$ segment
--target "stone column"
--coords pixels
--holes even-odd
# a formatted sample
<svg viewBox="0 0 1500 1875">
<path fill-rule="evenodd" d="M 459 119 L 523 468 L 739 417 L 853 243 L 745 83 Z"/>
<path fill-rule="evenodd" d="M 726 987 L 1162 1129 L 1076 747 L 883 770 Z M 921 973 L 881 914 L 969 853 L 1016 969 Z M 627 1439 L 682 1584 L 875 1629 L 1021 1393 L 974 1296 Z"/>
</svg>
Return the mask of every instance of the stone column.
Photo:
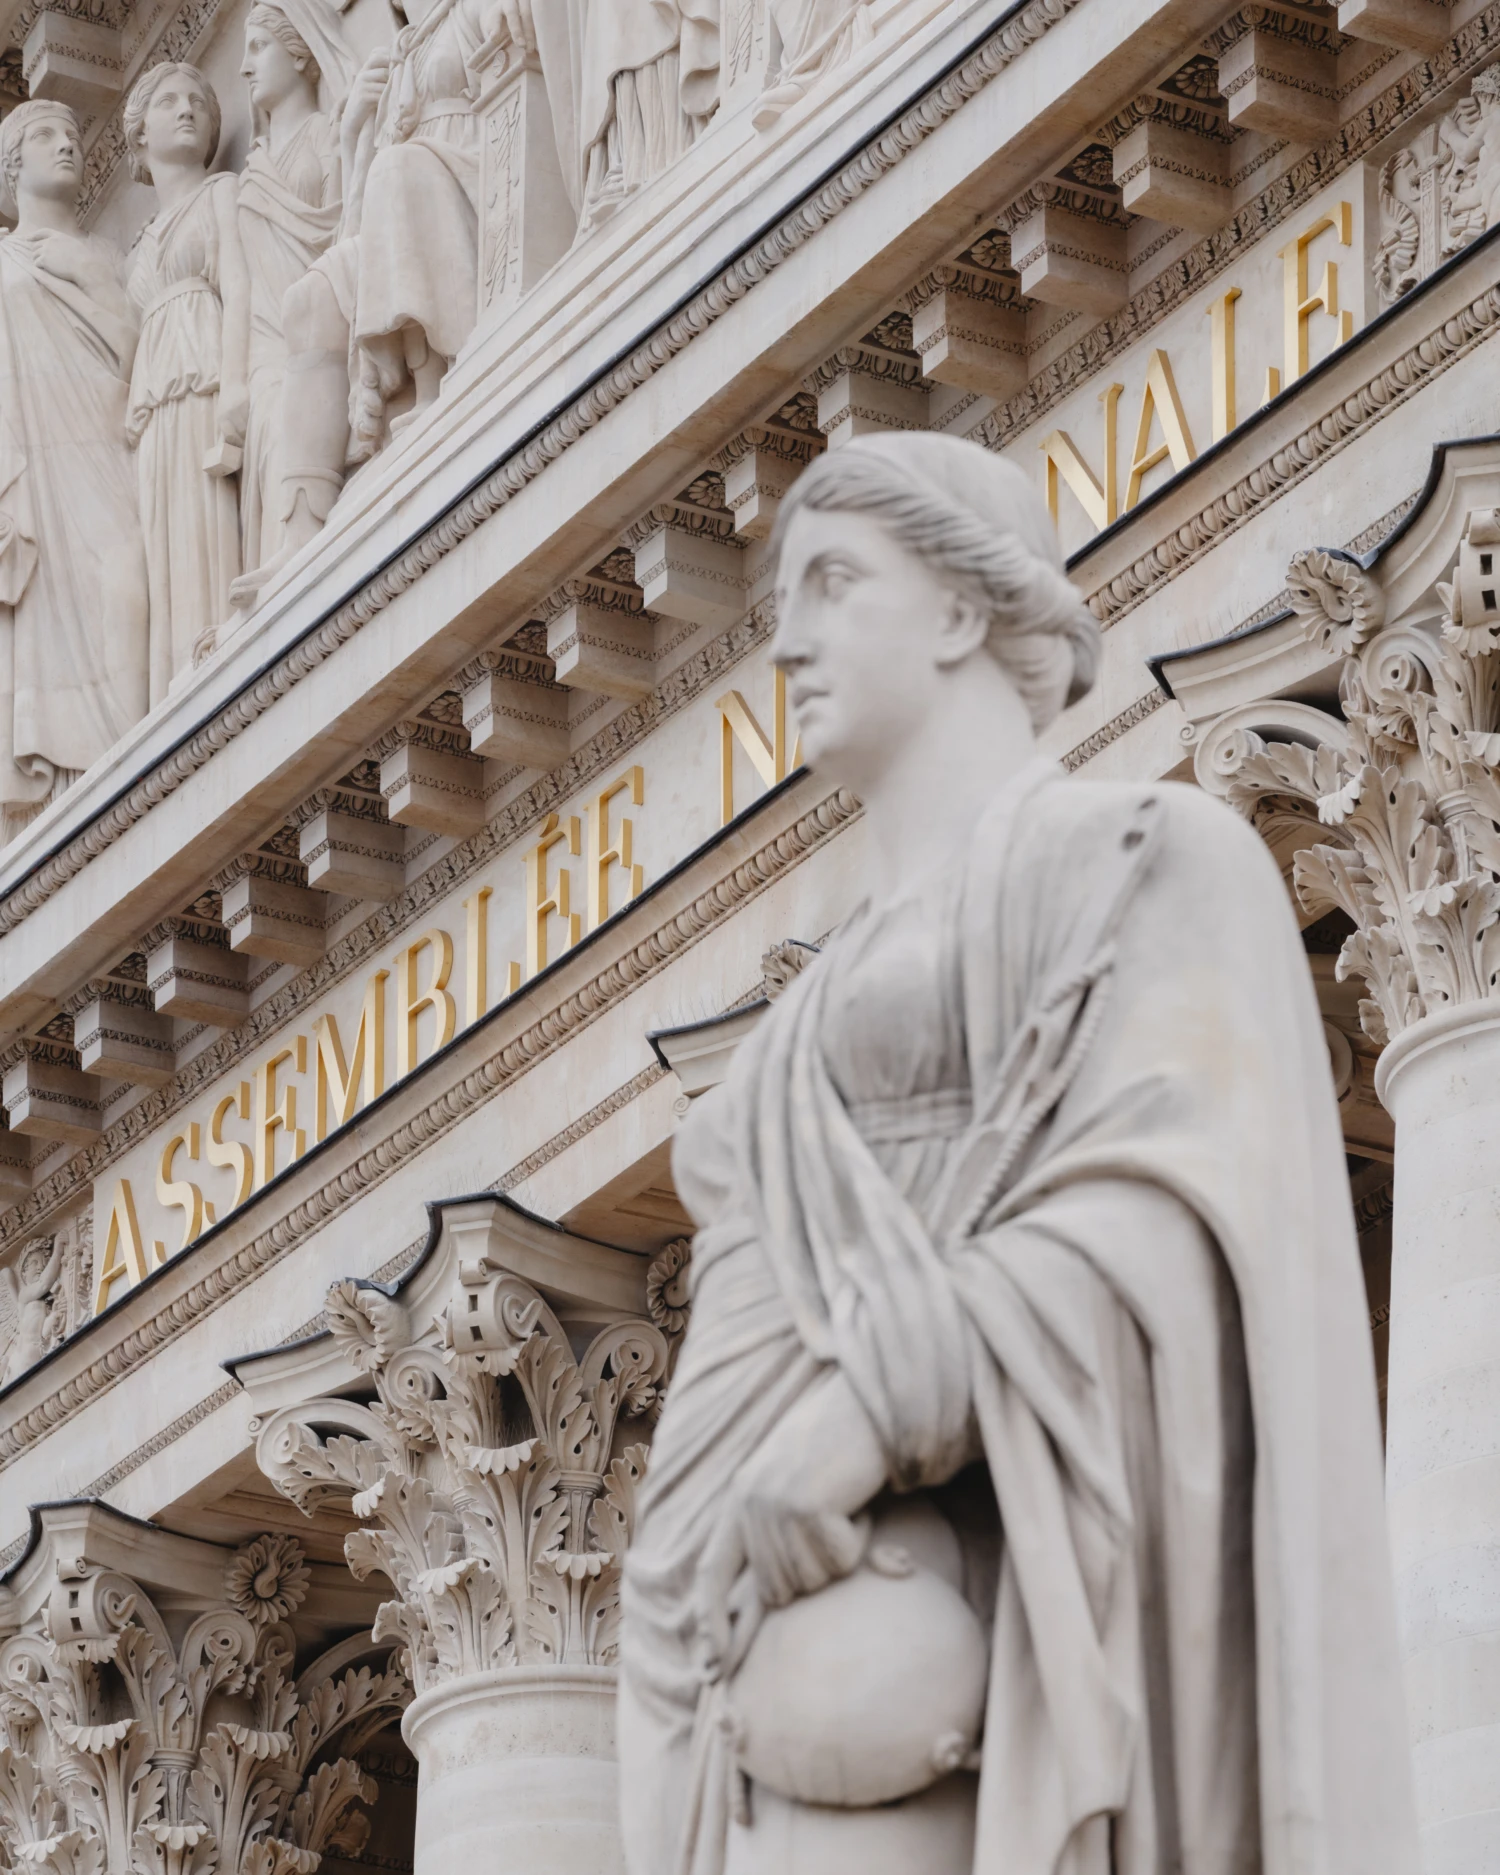
<svg viewBox="0 0 1500 1875">
<path fill-rule="evenodd" d="M 330 1498 L 348 1503 L 364 1526 L 346 1538 L 346 1556 L 357 1577 L 380 1571 L 396 1591 L 377 1616 L 374 1635 L 399 1641 L 416 1692 L 402 1731 L 420 1765 L 414 1875 L 610 1875 L 620 1864 L 614 1726 L 619 1574 L 652 1423 L 682 1317 L 640 1259 L 571 1237 L 496 1198 L 445 1206 L 438 1250 L 404 1297 L 367 1283 L 339 1282 L 327 1295 L 330 1338 L 346 1372 L 368 1375 L 378 1398 L 369 1406 L 334 1396 L 301 1400 L 258 1419 L 257 1461 L 275 1485 L 305 1509 Z M 274 1399 L 289 1357 L 273 1352 L 235 1367 L 254 1398 Z M 547 1294 L 514 1271 L 517 1264 L 547 1280 Z"/>
<path fill-rule="evenodd" d="M 1315 833 L 1295 855 L 1295 889 L 1309 915 L 1340 909 L 1354 922 L 1337 973 L 1364 979 L 1361 1024 L 1382 1050 L 1375 1087 L 1397 1123 L 1386 1441 L 1388 1501 L 1426 1875 L 1471 1875 L 1500 1866 L 1500 654 L 1493 557 L 1500 548 L 1500 510 L 1468 515 L 1454 585 L 1437 587 L 1446 615 L 1438 624 L 1388 626 L 1376 577 L 1347 556 L 1314 549 L 1293 559 L 1288 586 L 1310 637 L 1345 659 L 1340 693 L 1348 734 L 1312 748 L 1243 733 L 1216 741 L 1212 758 L 1223 792 L 1268 831 L 1300 812 Z"/>
<path fill-rule="evenodd" d="M 1376 1086 L 1396 1121 L 1398 1149 L 1394 1195 L 1387 1461 L 1388 1502 L 1418 1788 L 1422 1803 L 1428 1875 L 1469 1875 L 1500 1866 L 1500 1005 L 1492 999 L 1428 1015 L 1400 1034 L 1381 1057 Z"/>
</svg>

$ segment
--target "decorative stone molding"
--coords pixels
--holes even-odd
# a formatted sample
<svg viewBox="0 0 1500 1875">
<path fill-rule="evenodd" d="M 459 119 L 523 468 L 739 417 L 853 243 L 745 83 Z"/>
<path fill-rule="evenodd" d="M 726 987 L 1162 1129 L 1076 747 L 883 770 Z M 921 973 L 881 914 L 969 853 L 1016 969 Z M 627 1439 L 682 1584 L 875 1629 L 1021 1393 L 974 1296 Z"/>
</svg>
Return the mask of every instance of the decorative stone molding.
<svg viewBox="0 0 1500 1875">
<path fill-rule="evenodd" d="M 1338 34 L 1327 25 L 1290 10 L 1254 5 L 1242 8 L 1208 36 L 1204 46 L 1217 57 L 1219 90 L 1227 101 L 1229 124 L 1303 142 L 1318 142 L 1338 129 L 1336 53 L 1340 42 Z"/>
<path fill-rule="evenodd" d="M 653 691 L 656 650 L 656 617 L 643 609 L 640 591 L 595 579 L 568 581 L 542 608 L 546 624 L 546 642 L 558 683 L 638 702 Z"/>
<path fill-rule="evenodd" d="M 1353 37 L 1420 53 L 1433 53 L 1446 42 L 1453 28 L 1449 0 L 1339 0 L 1338 30 Z"/>
<path fill-rule="evenodd" d="M 465 735 L 419 721 L 403 721 L 382 737 L 373 750 L 380 764 L 380 787 L 392 822 L 458 838 L 469 836 L 484 822 L 483 761 L 470 750 Z"/>
<path fill-rule="evenodd" d="M 175 1048 L 170 1019 L 157 1011 L 150 991 L 146 987 L 99 979 L 87 986 L 65 1006 L 73 1021 L 73 1044 L 78 1053 L 79 1067 L 86 1073 L 142 1086 L 165 1085 L 175 1070 Z"/>
<path fill-rule="evenodd" d="M 96 1139 L 103 1127 L 100 1082 L 94 1075 L 81 1072 L 77 1050 L 48 1040 L 29 1038 L 14 1045 L 4 1056 L 0 1092 L 10 1130 L 18 1134 L 79 1145 Z"/>
<path fill-rule="evenodd" d="M 341 790 L 322 790 L 300 805 L 291 818 L 298 829 L 300 862 L 306 867 L 309 886 L 359 899 L 392 899 L 405 885 L 405 832 L 388 819 L 384 800 Z"/>
<path fill-rule="evenodd" d="M 1014 280 L 959 265 L 936 268 L 906 296 L 905 304 L 911 316 L 914 347 L 920 358 L 923 377 L 999 399 L 1012 395 L 1025 381 L 1027 372 L 1026 305 Z"/>
<path fill-rule="evenodd" d="M 743 549 L 736 537 L 733 518 L 727 506 L 714 508 L 686 499 L 655 506 L 627 529 L 623 543 L 634 552 L 635 577 L 645 608 L 667 617 L 722 630 L 744 613 L 747 578 Z M 705 477 L 705 481 L 714 480 L 714 494 L 722 494 L 716 479 Z"/>
<path fill-rule="evenodd" d="M 224 928 L 191 918 L 169 918 L 151 929 L 141 941 L 147 960 L 147 986 L 158 1014 L 225 1028 L 242 1021 L 249 1011 L 248 958 L 231 951 Z"/>
<path fill-rule="evenodd" d="M 306 968 L 324 954 L 327 907 L 325 895 L 308 889 L 306 865 L 257 853 L 242 856 L 210 883 L 221 894 L 221 914 L 232 951 Z"/>
<path fill-rule="evenodd" d="M 713 461 L 712 466 L 723 474 L 724 497 L 739 539 L 762 540 L 770 537 L 782 501 L 798 474 L 821 451 L 819 437 L 781 424 L 765 424 L 740 433 Z"/>
<path fill-rule="evenodd" d="M 1125 211 L 1206 234 L 1222 227 L 1230 212 L 1228 133 L 1221 118 L 1199 106 L 1147 94 L 1111 122 L 1106 137 L 1112 151 L 1112 173 Z"/>
<path fill-rule="evenodd" d="M 1337 556 L 1299 555 L 1289 580 L 1307 631 L 1346 656 L 1339 694 L 1348 736 L 1313 747 L 1245 735 L 1226 769 L 1226 797 L 1254 821 L 1277 812 L 1299 816 L 1322 837 L 1296 854 L 1296 894 L 1310 917 L 1338 908 L 1357 926 L 1339 954 L 1338 980 L 1357 974 L 1369 992 L 1359 1006 L 1364 1033 L 1381 1046 L 1426 1015 L 1494 998 L 1500 983 L 1500 614 L 1495 567 L 1500 560 L 1500 511 L 1480 510 L 1467 517 L 1455 582 L 1438 587 L 1447 613 L 1436 633 L 1403 625 L 1381 632 L 1372 576 L 1345 563 L 1336 582 L 1325 577 Z"/>
<path fill-rule="evenodd" d="M 463 720 L 473 754 L 530 768 L 551 770 L 569 754 L 568 692 L 560 686 L 513 674 L 510 661 L 504 653 L 482 655 L 454 680 L 462 695 Z"/>
<path fill-rule="evenodd" d="M 817 397 L 817 426 L 832 448 L 858 436 L 893 431 L 925 430 L 928 426 L 928 390 L 921 380 L 921 363 L 867 342 L 839 349 L 806 380 L 806 388 Z"/>
<path fill-rule="evenodd" d="M 1020 276 L 1020 291 L 1029 298 L 1074 310 L 1102 314 L 1117 310 L 1128 298 L 1127 218 L 1115 202 L 1050 181 L 1035 184 L 1007 210 L 1001 220 L 1010 232 L 1012 265 Z"/>
<path fill-rule="evenodd" d="M 0 1755 L 0 1841 L 10 1866 L 67 1875 L 315 1875 L 325 1854 L 358 1856 L 369 1829 L 360 1805 L 375 1800 L 376 1786 L 357 1761 L 358 1750 L 408 1701 L 410 1689 L 399 1671 L 340 1667 L 341 1647 L 296 1675 L 297 1638 L 289 1621 L 306 1596 L 309 1574 L 299 1546 L 287 1536 L 261 1537 L 227 1559 L 217 1604 L 204 1607 L 200 1578 L 213 1548 L 134 1526 L 114 1548 L 138 1547 L 157 1557 L 174 1547 L 194 1565 L 185 1584 L 165 1583 L 170 1619 L 139 1580 L 91 1561 L 88 1551 L 51 1558 L 50 1594 L 24 1619 L 14 1590 L 0 1607 Z M 333 1741 L 349 1756 L 326 1755 Z"/>
<path fill-rule="evenodd" d="M 796 817 L 727 874 L 502 1045 L 492 1049 L 482 1064 L 367 1149 L 307 1196 L 153 1314 L 137 1322 L 56 1391 L 0 1427 L 0 1468 L 69 1419 L 259 1276 L 375 1186 L 632 991 L 859 816 L 859 805 L 842 789 Z"/>
<path fill-rule="evenodd" d="M 664 1247 L 653 1260 L 647 1272 L 646 1290 L 648 1311 L 652 1321 L 665 1335 L 676 1337 L 685 1332 L 691 1313 L 690 1267 L 692 1246 L 690 1239 L 676 1239 Z"/>
<path fill-rule="evenodd" d="M 48 98 L 67 104 L 86 121 L 106 109 L 122 93 L 124 76 L 120 27 L 113 24 L 77 16 L 67 11 L 49 9 L 39 12 L 25 38 L 22 54 L 23 74 L 30 98 Z"/>
</svg>

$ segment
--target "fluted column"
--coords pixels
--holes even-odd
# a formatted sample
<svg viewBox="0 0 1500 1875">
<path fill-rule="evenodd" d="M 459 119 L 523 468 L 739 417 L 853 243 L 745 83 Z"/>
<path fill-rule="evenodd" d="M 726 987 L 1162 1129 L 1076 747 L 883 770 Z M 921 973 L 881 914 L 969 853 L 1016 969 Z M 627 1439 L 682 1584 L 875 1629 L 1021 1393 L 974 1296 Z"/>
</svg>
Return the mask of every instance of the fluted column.
<svg viewBox="0 0 1500 1875">
<path fill-rule="evenodd" d="M 1447 615 L 1436 624 L 1386 627 L 1378 580 L 1349 556 L 1316 550 L 1296 556 L 1288 576 L 1294 607 L 1326 651 L 1346 654 L 1340 696 L 1347 734 L 1334 723 L 1318 749 L 1234 731 L 1202 756 L 1231 801 L 1285 839 L 1288 816 L 1300 813 L 1318 834 L 1295 855 L 1295 889 L 1310 915 L 1341 909 L 1355 924 L 1339 958 L 1338 975 L 1363 978 L 1362 1026 L 1382 1050 L 1375 1087 L 1397 1123 L 1386 1434 L 1388 1507 L 1426 1875 L 1477 1875 L 1500 1866 L 1500 651 L 1494 556 L 1500 549 L 1500 513 L 1484 509 L 1467 516 L 1454 585 L 1437 588 Z"/>
</svg>

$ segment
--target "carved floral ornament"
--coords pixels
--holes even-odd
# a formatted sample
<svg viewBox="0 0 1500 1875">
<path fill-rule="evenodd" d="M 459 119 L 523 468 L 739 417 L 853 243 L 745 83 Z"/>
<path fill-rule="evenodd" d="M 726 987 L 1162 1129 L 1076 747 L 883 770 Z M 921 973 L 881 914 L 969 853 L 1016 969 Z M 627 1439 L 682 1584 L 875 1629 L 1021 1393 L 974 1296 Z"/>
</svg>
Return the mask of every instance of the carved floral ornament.
<svg viewBox="0 0 1500 1875">
<path fill-rule="evenodd" d="M 268 1477 L 307 1514 L 328 1500 L 348 1502 L 364 1526 L 346 1538 L 346 1555 L 355 1575 L 386 1574 L 397 1594 L 379 1610 L 373 1636 L 400 1642 L 406 1669 L 418 1694 L 444 1680 L 509 1665 L 611 1665 L 617 1652 L 619 1567 L 630 1538 L 648 1447 L 638 1436 L 654 1422 L 674 1351 L 668 1337 L 686 1322 L 685 1244 L 673 1243 L 648 1274 L 651 1320 L 624 1317 L 599 1330 L 577 1356 L 568 1332 L 539 1291 L 481 1257 L 462 1262 L 454 1297 L 425 1333 L 417 1333 L 401 1300 L 367 1284 L 343 1280 L 327 1293 L 328 1323 L 348 1362 L 373 1385 L 374 1399 L 323 1398 L 275 1412 L 258 1425 L 257 1460 Z"/>
<path fill-rule="evenodd" d="M 1327 738 L 1314 747 L 1240 730 L 1211 748 L 1215 784 L 1258 827 L 1290 814 L 1318 831 L 1317 842 L 1296 852 L 1293 880 L 1297 897 L 1309 917 L 1342 910 L 1355 924 L 1338 958 L 1337 977 L 1362 977 L 1369 995 L 1359 1004 L 1362 1027 L 1381 1046 L 1424 1016 L 1500 992 L 1500 609 L 1493 569 L 1500 560 L 1500 509 L 1468 515 L 1454 581 L 1436 588 L 1444 611 L 1436 629 L 1404 624 L 1383 630 L 1384 601 L 1375 575 L 1348 556 L 1317 549 L 1294 556 L 1288 576 L 1294 608 L 1308 636 L 1344 658 L 1339 697 L 1347 729 L 1329 718 Z"/>
<path fill-rule="evenodd" d="M 315 1875 L 325 1854 L 358 1855 L 369 1831 L 361 1805 L 375 1800 L 377 1787 L 357 1761 L 358 1753 L 410 1698 L 410 1687 L 399 1670 L 343 1667 L 348 1648 L 338 1648 L 295 1675 L 295 1636 L 287 1620 L 305 1597 L 309 1574 L 299 1545 L 285 1536 L 261 1537 L 234 1556 L 226 1570 L 225 1604 L 171 1627 L 141 1585 L 107 1569 L 62 1573 L 40 1619 L 0 1643 L 0 1849 L 7 1867 L 55 1875 Z M 280 1589 L 269 1595 L 252 1586 L 270 1568 Z"/>
</svg>

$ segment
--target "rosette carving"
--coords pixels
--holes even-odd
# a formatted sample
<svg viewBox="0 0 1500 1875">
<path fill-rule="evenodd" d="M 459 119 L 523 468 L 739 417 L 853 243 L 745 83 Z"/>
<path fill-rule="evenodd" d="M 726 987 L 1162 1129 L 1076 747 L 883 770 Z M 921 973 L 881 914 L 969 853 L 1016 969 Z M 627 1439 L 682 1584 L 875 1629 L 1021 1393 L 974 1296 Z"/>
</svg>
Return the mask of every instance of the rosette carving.
<svg viewBox="0 0 1500 1875">
<path fill-rule="evenodd" d="M 1438 587 L 1447 612 L 1437 631 L 1404 627 L 1378 630 L 1381 609 L 1364 589 L 1371 576 L 1334 556 L 1298 555 L 1291 574 L 1310 596 L 1330 567 L 1343 568 L 1330 580 L 1349 616 L 1342 624 L 1330 605 L 1323 631 L 1329 647 L 1356 646 L 1344 663 L 1339 697 L 1348 735 L 1316 749 L 1242 733 L 1218 751 L 1216 765 L 1228 799 L 1259 825 L 1296 815 L 1319 836 L 1296 853 L 1293 885 L 1310 916 L 1341 909 L 1356 926 L 1339 955 L 1337 976 L 1362 978 L 1369 994 L 1359 1008 L 1364 1031 L 1381 1046 L 1425 1014 L 1494 996 L 1500 988 L 1500 653 L 1492 623 L 1475 615 L 1464 574 L 1476 517 L 1470 517 L 1455 585 Z"/>
<path fill-rule="evenodd" d="M 1292 611 L 1298 616 L 1309 636 L 1316 637 L 1322 648 L 1337 655 L 1351 655 L 1377 631 L 1384 622 L 1385 598 L 1375 578 L 1352 557 L 1325 549 L 1306 549 L 1293 556 L 1287 575 Z"/>
<path fill-rule="evenodd" d="M 330 1397 L 269 1416 L 258 1436 L 257 1459 L 266 1475 L 304 1511 L 333 1496 L 349 1504 L 365 1526 L 346 1538 L 346 1556 L 355 1575 L 384 1574 L 396 1592 L 377 1615 L 375 1637 L 396 1641 L 418 1693 L 440 1681 L 512 1664 L 610 1664 L 617 1647 L 619 1566 L 633 1526 L 636 1489 L 645 1473 L 646 1445 L 629 1432 L 654 1417 L 669 1367 L 669 1341 L 656 1321 L 624 1317 L 597 1332 L 580 1357 L 546 1299 L 526 1282 L 481 1258 L 462 1264 L 454 1299 L 425 1337 L 397 1346 L 387 1330 L 404 1315 L 384 1292 L 345 1282 L 329 1293 L 329 1318 L 355 1365 L 372 1377 L 378 1398 L 367 1406 Z"/>
<path fill-rule="evenodd" d="M 294 1671 L 295 1637 L 276 1605 L 292 1608 L 306 1590 L 307 1572 L 299 1546 L 288 1537 L 259 1537 L 233 1558 L 226 1571 L 227 1594 L 254 1607 L 225 1606 L 197 1616 L 176 1643 L 147 1593 L 123 1576 L 96 1571 L 62 1580 L 36 1624 L 0 1642 L 0 1857 L 8 1867 L 62 1875 L 315 1875 L 326 1853 L 356 1854 L 369 1825 L 358 1805 L 375 1800 L 375 1785 L 352 1757 L 330 1757 L 330 1746 L 356 1752 L 411 1695 L 405 1678 L 396 1670 Z"/>
</svg>

